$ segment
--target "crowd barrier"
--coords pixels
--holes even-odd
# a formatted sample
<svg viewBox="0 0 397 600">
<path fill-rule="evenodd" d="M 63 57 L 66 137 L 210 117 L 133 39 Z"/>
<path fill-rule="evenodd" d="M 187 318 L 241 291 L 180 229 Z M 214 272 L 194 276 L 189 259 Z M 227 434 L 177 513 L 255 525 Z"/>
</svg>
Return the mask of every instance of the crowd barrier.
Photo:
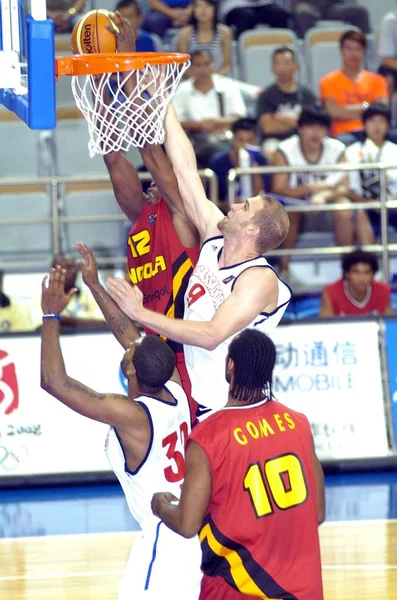
<svg viewBox="0 0 397 600">
<path fill-rule="evenodd" d="M 286 206 L 287 212 L 312 213 L 351 210 L 355 211 L 359 210 L 376 209 L 380 211 L 380 244 L 367 245 L 362 249 L 380 254 L 382 258 L 382 274 L 383 280 L 388 282 L 390 277 L 390 253 L 397 251 L 397 244 L 390 244 L 388 240 L 388 209 L 397 209 L 397 199 L 387 199 L 387 170 L 396 171 L 396 165 L 385 163 L 361 163 L 357 165 L 350 164 L 326 165 L 309 165 L 304 167 L 300 166 L 295 167 L 287 166 L 276 167 L 272 166 L 264 167 L 236 168 L 229 171 L 228 176 L 228 195 L 230 203 L 235 202 L 235 181 L 237 177 L 242 175 L 288 173 L 314 173 L 331 173 L 361 171 L 379 172 L 380 196 L 379 201 L 331 203 L 323 205 L 302 204 Z M 352 246 L 323 246 L 325 247 L 308 248 L 276 249 L 266 254 L 270 256 L 308 256 L 337 255 L 350 252 L 356 248 Z"/>
<path fill-rule="evenodd" d="M 323 464 L 343 469 L 349 463 L 356 469 L 365 468 L 373 462 L 387 466 L 396 460 L 397 413 L 397 317 L 326 320 L 280 325 L 272 335 L 277 348 L 277 361 L 274 380 L 274 397 L 289 407 L 306 414 L 310 422 L 318 455 Z M 40 482 L 101 480 L 113 478 L 104 451 L 108 427 L 76 414 L 40 388 L 40 336 L 36 333 L 27 335 L 1 335 L 0 340 L 0 419 L 0 486 L 14 486 Z M 123 350 L 109 332 L 66 334 L 61 337 L 67 371 L 70 376 L 101 392 L 125 393 L 126 387 L 120 368 Z M 276 423 L 254 423 L 242 420 L 239 438 L 242 445 L 253 442 L 259 436 L 272 437 Z"/>
<path fill-rule="evenodd" d="M 397 209 L 397 200 L 388 199 L 386 192 L 386 171 L 396 169 L 395 165 L 383 163 L 365 163 L 357 165 L 340 164 L 336 165 L 320 165 L 305 166 L 305 172 L 321 173 L 328 172 L 345 172 L 361 170 L 380 171 L 380 200 L 360 203 L 342 203 L 317 206 L 306 204 L 286 207 L 289 212 L 317 212 L 345 210 L 376 209 L 380 210 L 381 218 L 380 244 L 366 245 L 364 249 L 380 254 L 382 258 L 382 276 L 385 281 L 389 281 L 390 273 L 390 254 L 397 251 L 397 243 L 389 243 L 388 230 L 388 209 Z M 51 207 L 51 216 L 47 218 L 27 219 L 22 217 L 5 219 L 0 218 L 0 227 L 35 223 L 39 224 L 50 223 L 52 232 L 52 249 L 54 255 L 60 251 L 62 226 L 67 223 L 102 222 L 126 220 L 121 214 L 97 215 L 90 215 L 67 217 L 62 215 L 62 185 L 74 183 L 84 184 L 95 183 L 109 183 L 109 178 L 106 174 L 95 176 L 71 176 L 43 177 L 32 179 L 0 179 L 0 196 L 3 188 L 10 186 L 17 188 L 39 184 L 47 185 L 48 197 Z M 354 246 L 324 246 L 313 248 L 276 249 L 268 253 L 269 256 L 313 256 L 338 255 L 352 251 Z M 233 204 L 235 197 L 235 188 L 234 183 L 237 176 L 247 174 L 265 174 L 301 172 L 303 167 L 269 167 L 236 168 L 228 172 L 229 201 Z M 9 271 L 20 269 L 47 269 L 49 264 L 40 261 L 11 261 L 0 256 L 0 268 Z M 215 173 L 208 168 L 199 172 L 204 182 L 208 182 L 209 198 L 216 203 L 218 199 L 218 182 Z M 125 256 L 102 256 L 98 258 L 99 265 L 121 265 L 125 263 Z M 142 182 L 153 179 L 149 173 L 138 173 Z"/>
<path fill-rule="evenodd" d="M 92 175 L 88 176 L 61 176 L 30 178 L 0 178 L 0 196 L 5 188 L 9 189 L 15 188 L 20 194 L 25 187 L 28 191 L 30 186 L 45 186 L 47 190 L 47 197 L 50 208 L 49 212 L 51 216 L 47 217 L 28 218 L 20 216 L 16 204 L 15 218 L 0 218 L 0 227 L 37 224 L 51 224 L 52 256 L 61 252 L 62 226 L 68 223 L 101 222 L 120 221 L 127 221 L 126 217 L 117 213 L 112 214 L 68 216 L 63 215 L 63 186 L 73 184 L 81 184 L 85 186 L 89 184 L 106 184 L 110 183 L 109 175 Z M 48 268 L 48 262 L 27 260 L 17 261 L 3 258 L 0 253 L 0 269 L 8 271 L 17 270 L 22 268 L 31 270 L 38 269 L 42 270 Z M 214 172 L 210 169 L 199 170 L 199 175 L 208 189 L 210 200 L 216 203 L 218 199 L 218 181 Z M 108 257 L 104 256 L 97 258 L 99 265 L 125 265 L 125 255 Z M 153 179 L 149 172 L 139 172 L 138 175 L 141 181 L 147 182 Z"/>
</svg>

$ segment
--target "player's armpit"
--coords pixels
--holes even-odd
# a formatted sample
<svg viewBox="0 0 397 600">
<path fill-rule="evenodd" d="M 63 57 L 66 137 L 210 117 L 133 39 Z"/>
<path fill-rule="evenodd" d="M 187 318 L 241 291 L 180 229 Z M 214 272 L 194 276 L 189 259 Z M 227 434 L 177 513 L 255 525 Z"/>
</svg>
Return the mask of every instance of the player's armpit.
<svg viewBox="0 0 397 600">
<path fill-rule="evenodd" d="M 67 376 L 62 379 L 54 380 L 42 380 L 41 387 L 71 409 L 85 417 L 122 429 L 133 427 L 141 428 L 143 423 L 147 418 L 145 412 L 140 405 L 130 400 L 125 396 L 117 394 L 101 393 L 97 392 L 78 381 Z"/>
</svg>

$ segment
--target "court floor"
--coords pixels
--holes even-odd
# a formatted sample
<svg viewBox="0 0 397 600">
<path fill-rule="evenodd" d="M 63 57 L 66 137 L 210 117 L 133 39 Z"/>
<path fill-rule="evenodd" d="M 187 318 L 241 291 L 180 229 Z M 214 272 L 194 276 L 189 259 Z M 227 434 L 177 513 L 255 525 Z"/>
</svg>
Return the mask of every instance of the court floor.
<svg viewBox="0 0 397 600">
<path fill-rule="evenodd" d="M 85 600 L 89 598 L 112 600 L 117 598 L 117 587 L 135 536 L 136 526 L 129 514 L 117 485 L 44 489 L 42 490 L 4 491 L 0 494 L 0 593 L 1 600 Z M 370 476 L 357 475 L 328 477 L 326 491 L 328 510 L 327 520 L 320 528 L 325 596 L 326 600 L 397 600 L 397 472 Z"/>
</svg>

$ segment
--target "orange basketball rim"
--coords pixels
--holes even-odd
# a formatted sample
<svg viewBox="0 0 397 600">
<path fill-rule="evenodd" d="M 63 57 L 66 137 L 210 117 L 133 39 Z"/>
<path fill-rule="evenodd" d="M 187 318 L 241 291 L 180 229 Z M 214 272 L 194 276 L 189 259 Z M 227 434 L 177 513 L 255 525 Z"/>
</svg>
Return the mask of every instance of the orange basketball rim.
<svg viewBox="0 0 397 600">
<path fill-rule="evenodd" d="M 56 75 L 57 79 L 62 76 L 100 75 L 106 73 L 111 73 L 141 70 L 148 64 L 155 66 L 175 64 L 187 64 L 191 55 L 179 53 L 151 52 L 142 53 L 134 52 L 128 53 L 111 53 L 89 54 L 77 54 L 66 57 L 56 57 Z"/>
</svg>

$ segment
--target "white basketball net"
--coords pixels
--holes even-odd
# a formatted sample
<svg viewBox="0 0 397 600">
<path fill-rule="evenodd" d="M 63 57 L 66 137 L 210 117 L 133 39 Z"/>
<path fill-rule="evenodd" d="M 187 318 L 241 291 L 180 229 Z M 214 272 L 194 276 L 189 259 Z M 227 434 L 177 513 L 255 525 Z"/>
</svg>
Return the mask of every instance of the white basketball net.
<svg viewBox="0 0 397 600">
<path fill-rule="evenodd" d="M 143 69 L 121 73 L 105 73 L 101 75 L 72 76 L 72 88 L 76 104 L 83 114 L 88 124 L 90 139 L 88 148 L 91 159 L 95 154 L 105 155 L 113 151 L 126 151 L 132 146 L 141 148 L 146 144 L 163 144 L 165 137 L 163 122 L 168 104 L 172 98 L 184 72 L 190 63 L 175 63 L 159 65 L 146 64 Z"/>
</svg>

